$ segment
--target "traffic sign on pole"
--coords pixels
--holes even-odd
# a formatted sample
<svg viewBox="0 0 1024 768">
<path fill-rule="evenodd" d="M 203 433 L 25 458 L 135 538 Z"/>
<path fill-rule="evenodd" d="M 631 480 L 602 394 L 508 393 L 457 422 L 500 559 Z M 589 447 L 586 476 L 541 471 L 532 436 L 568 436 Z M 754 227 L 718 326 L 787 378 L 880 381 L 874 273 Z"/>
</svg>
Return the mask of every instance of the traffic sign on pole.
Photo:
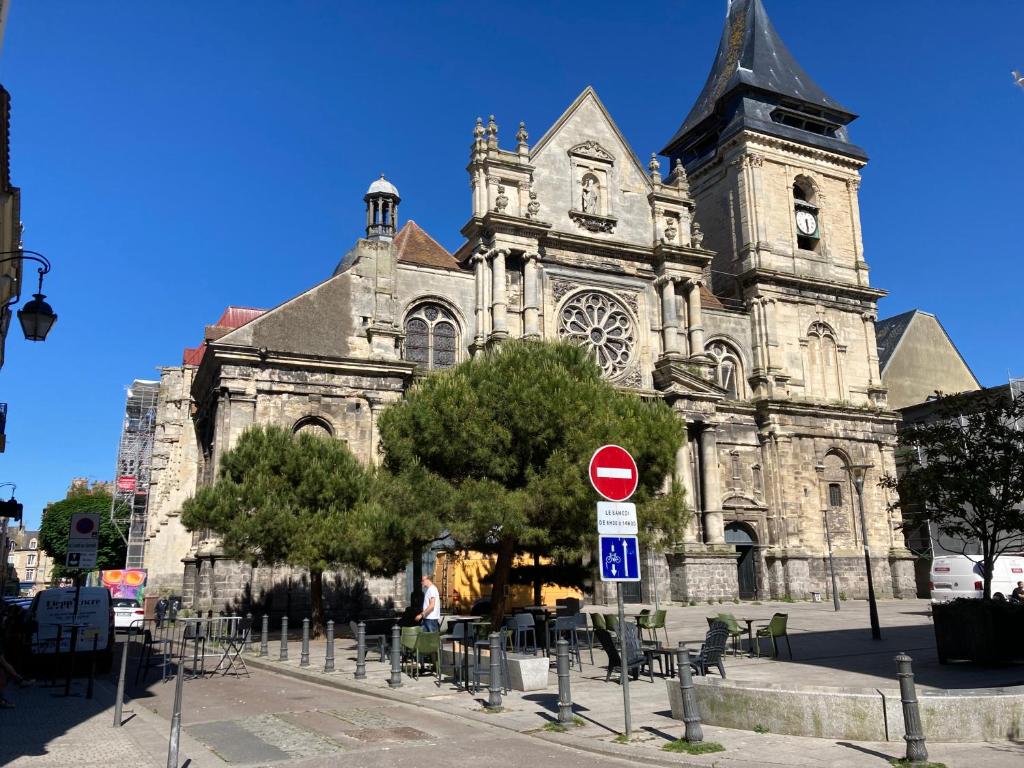
<svg viewBox="0 0 1024 768">
<path fill-rule="evenodd" d="M 100 518 L 98 514 L 77 513 L 72 516 L 69 533 L 65 567 L 90 570 L 96 567 Z"/>
<path fill-rule="evenodd" d="M 591 459 L 589 466 L 589 474 L 591 482 L 596 491 L 607 500 L 615 502 L 625 501 L 631 497 L 637 488 L 638 480 L 638 469 L 635 461 L 628 451 L 617 445 L 606 445 L 597 449 Z"/>
<path fill-rule="evenodd" d="M 638 535 L 638 524 L 635 504 L 627 502 L 597 502 L 597 534 Z"/>
<path fill-rule="evenodd" d="M 612 536 L 600 535 L 599 539 L 600 543 L 600 577 L 602 581 L 615 582 L 640 582 L 640 570 L 638 544 L 637 536 Z"/>
</svg>

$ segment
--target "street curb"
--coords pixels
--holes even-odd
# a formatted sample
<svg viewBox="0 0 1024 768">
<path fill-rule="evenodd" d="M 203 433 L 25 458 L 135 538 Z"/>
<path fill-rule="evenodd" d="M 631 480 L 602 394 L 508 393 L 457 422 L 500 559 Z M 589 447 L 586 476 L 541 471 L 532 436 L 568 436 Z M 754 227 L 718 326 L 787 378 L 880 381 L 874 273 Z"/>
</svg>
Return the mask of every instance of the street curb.
<svg viewBox="0 0 1024 768">
<path fill-rule="evenodd" d="M 712 763 L 695 763 L 665 758 L 655 750 L 645 751 L 641 753 L 624 745 L 609 744 L 575 736 L 567 733 L 551 733 L 542 730 L 543 724 L 536 729 L 522 730 L 510 724 L 503 723 L 492 715 L 480 714 L 458 708 L 439 707 L 435 702 L 421 700 L 412 701 L 383 689 L 369 689 L 350 683 L 339 677 L 328 677 L 318 673 L 253 656 L 245 659 L 246 664 L 262 670 L 300 680 L 410 706 L 427 708 L 442 714 L 484 724 L 514 733 L 575 750 L 617 759 L 633 764 L 641 763 L 669 768 L 708 768 Z M 736 763 L 744 758 L 729 757 Z M 761 765 L 760 761 L 751 761 L 750 765 Z"/>
</svg>

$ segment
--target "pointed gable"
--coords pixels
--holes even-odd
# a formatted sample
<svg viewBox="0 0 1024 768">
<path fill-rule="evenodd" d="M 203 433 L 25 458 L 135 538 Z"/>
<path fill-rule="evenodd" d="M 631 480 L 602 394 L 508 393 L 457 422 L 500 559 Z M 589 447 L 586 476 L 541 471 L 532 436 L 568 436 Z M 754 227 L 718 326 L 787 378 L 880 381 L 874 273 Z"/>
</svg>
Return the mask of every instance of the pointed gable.
<svg viewBox="0 0 1024 768">
<path fill-rule="evenodd" d="M 457 260 L 418 225 L 413 220 L 409 220 L 395 237 L 394 242 L 398 262 L 411 265 L 453 270 L 461 269 Z"/>
<path fill-rule="evenodd" d="M 689 161 L 702 155 L 707 146 L 745 128 L 816 146 L 865 159 L 863 150 L 849 143 L 845 126 L 856 118 L 855 114 L 831 97 L 813 81 L 791 54 L 772 24 L 761 0 L 734 0 L 730 8 L 714 62 L 705 84 L 693 107 L 661 153 Z"/>
<path fill-rule="evenodd" d="M 541 205 L 539 219 L 551 223 L 554 230 L 590 237 L 649 245 L 652 241 L 651 211 L 647 196 L 651 190 L 650 180 L 630 146 L 591 86 L 587 86 L 531 150 L 530 159 L 535 168 L 534 187 Z"/>
</svg>

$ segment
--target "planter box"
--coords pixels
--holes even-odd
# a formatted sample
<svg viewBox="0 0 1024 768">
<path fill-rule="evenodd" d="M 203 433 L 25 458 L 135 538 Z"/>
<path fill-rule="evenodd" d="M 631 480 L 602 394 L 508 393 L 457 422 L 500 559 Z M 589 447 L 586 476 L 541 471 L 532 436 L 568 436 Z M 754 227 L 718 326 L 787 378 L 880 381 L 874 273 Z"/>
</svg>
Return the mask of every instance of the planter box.
<svg viewBox="0 0 1024 768">
<path fill-rule="evenodd" d="M 969 661 L 985 664 L 1000 664 L 1024 661 L 1024 605 L 999 601 L 972 599 L 959 599 L 946 603 L 936 603 L 932 605 L 933 620 L 939 662 L 944 664 L 950 661 Z"/>
</svg>

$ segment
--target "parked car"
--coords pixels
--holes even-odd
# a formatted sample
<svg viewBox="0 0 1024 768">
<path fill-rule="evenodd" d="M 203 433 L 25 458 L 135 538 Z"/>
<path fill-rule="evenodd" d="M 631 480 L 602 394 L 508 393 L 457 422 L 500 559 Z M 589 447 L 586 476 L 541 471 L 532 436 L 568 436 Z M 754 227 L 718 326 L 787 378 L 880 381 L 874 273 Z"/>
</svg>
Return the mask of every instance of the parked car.
<svg viewBox="0 0 1024 768">
<path fill-rule="evenodd" d="M 936 556 L 932 563 L 930 575 L 931 602 L 945 602 L 958 598 L 981 598 L 983 594 L 983 579 L 981 563 L 965 555 Z M 1024 556 L 1004 555 L 997 558 L 995 562 L 991 590 L 992 597 L 998 599 L 1009 597 L 1018 581 L 1024 581 Z"/>
<path fill-rule="evenodd" d="M 133 629 L 140 632 L 142 626 L 141 621 L 144 617 L 145 612 L 143 608 L 137 601 L 124 598 L 116 598 L 112 600 L 114 615 L 114 625 L 115 631 L 129 631 Z M 132 627 L 132 623 L 137 621 L 140 621 Z"/>
<path fill-rule="evenodd" d="M 31 652 L 37 663 L 43 662 L 40 657 L 57 652 L 57 642 L 60 637 L 60 653 L 67 653 L 70 649 L 71 632 L 69 628 L 76 623 L 79 627 L 77 650 L 81 652 L 92 651 L 94 644 L 98 652 L 97 671 L 106 672 L 112 667 L 115 617 L 110 592 L 106 587 L 80 587 L 76 593 L 76 587 L 61 587 L 43 590 L 34 596 L 30 610 L 31 631 L 30 644 Z"/>
</svg>

